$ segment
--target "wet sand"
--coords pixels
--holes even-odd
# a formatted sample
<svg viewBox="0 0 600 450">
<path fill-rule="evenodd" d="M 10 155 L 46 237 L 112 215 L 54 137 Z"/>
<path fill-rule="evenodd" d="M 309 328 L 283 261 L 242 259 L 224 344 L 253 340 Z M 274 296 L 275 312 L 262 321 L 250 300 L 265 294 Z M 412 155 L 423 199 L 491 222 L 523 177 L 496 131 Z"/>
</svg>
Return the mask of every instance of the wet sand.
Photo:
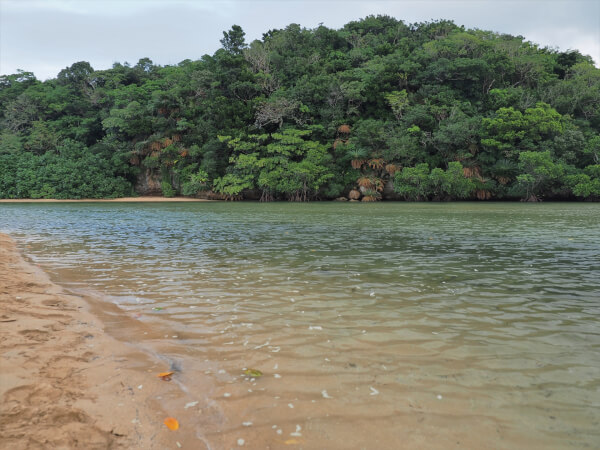
<svg viewBox="0 0 600 450">
<path fill-rule="evenodd" d="M 68 448 L 95 449 L 120 448 L 178 448 L 178 432 L 169 430 L 162 422 L 168 415 L 156 400 L 162 393 L 178 388 L 172 383 L 167 383 L 156 377 L 156 373 L 169 369 L 164 363 L 106 334 L 100 321 L 90 311 L 90 305 L 83 298 L 70 295 L 49 280 L 44 272 L 23 260 L 9 236 L 0 234 L 0 437 L 3 448 L 17 449 Z"/>
<path fill-rule="evenodd" d="M 185 197 L 171 197 L 171 198 L 152 196 L 145 196 L 143 197 L 127 197 L 111 199 L 66 199 L 62 200 L 56 199 L 0 199 L 0 203 L 57 203 L 88 202 L 202 202 L 215 201 L 213 200 Z"/>
</svg>

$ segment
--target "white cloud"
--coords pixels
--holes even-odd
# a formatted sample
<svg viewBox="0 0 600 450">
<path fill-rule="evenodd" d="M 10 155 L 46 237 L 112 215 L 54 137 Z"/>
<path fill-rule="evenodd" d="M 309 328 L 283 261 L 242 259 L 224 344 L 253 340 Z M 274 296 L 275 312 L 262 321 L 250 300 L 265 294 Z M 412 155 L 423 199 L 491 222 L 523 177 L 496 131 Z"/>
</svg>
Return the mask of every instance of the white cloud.
<svg viewBox="0 0 600 450">
<path fill-rule="evenodd" d="M 240 24 L 246 32 L 248 41 L 259 38 L 270 29 L 284 27 L 293 22 L 309 28 L 317 27 L 320 22 L 333 29 L 371 14 L 387 14 L 410 23 L 439 19 L 450 19 L 461 25 L 523 36 L 543 46 L 557 47 L 561 50 L 578 49 L 600 63 L 600 2 L 593 0 L 508 0 L 498 1 L 484 0 L 328 1 L 306 0 L 221 1 L 195 0 L 0 0 L 0 74 L 13 73 L 19 68 L 33 72 L 41 79 L 53 77 L 63 68 L 81 60 L 89 61 L 96 69 L 108 68 L 115 61 L 135 63 L 141 57 L 148 57 L 158 64 L 174 64 L 186 59 L 197 59 L 218 49 L 222 33 L 234 24 Z"/>
<path fill-rule="evenodd" d="M 531 41 L 541 43 L 552 48 L 557 48 L 562 51 L 573 50 L 578 50 L 584 55 L 588 55 L 592 57 L 597 66 L 600 61 L 600 29 L 595 32 L 584 32 L 576 27 L 566 27 L 558 28 L 558 27 L 551 30 L 545 29 L 537 29 L 527 33 L 526 38 Z"/>
<path fill-rule="evenodd" d="M 103 16 L 131 16 L 146 11 L 165 8 L 176 9 L 183 7 L 215 12 L 220 11 L 231 11 L 235 6 L 233 1 L 186 0 L 64 0 L 2 0 L 3 10 L 8 13 L 15 12 L 49 11 L 80 15 Z"/>
</svg>

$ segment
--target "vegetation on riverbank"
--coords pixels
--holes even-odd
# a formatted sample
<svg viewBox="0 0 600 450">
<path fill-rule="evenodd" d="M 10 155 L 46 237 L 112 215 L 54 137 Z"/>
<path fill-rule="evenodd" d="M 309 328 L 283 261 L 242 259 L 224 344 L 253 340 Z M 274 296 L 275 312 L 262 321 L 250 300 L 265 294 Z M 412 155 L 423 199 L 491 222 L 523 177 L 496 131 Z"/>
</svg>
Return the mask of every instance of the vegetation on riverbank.
<svg viewBox="0 0 600 450">
<path fill-rule="evenodd" d="M 375 201 L 385 196 L 416 200 L 477 199 L 600 199 L 600 69 L 577 51 L 562 52 L 538 46 L 519 37 L 460 27 L 447 20 L 409 25 L 388 16 L 371 16 L 335 30 L 322 26 L 309 30 L 294 24 L 265 33 L 262 39 L 246 44 L 243 30 L 235 25 L 223 35 L 221 49 L 200 59 L 162 67 L 145 58 L 134 65 L 115 63 L 110 70 L 95 70 L 86 62 L 78 62 L 60 72 L 56 78 L 41 83 L 30 71 L 0 77 L 0 198 L 96 198 L 129 196 L 135 189 L 142 194 L 195 195 L 210 191 L 223 198 L 300 201 L 348 196 Z"/>
</svg>

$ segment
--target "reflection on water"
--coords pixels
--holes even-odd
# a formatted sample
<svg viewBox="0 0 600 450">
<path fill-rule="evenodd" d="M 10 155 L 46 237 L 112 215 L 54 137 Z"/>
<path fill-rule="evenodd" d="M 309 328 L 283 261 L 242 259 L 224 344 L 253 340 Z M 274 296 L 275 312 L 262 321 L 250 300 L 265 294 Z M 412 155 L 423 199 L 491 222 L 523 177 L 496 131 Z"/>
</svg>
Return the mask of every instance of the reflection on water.
<svg viewBox="0 0 600 450">
<path fill-rule="evenodd" d="M 113 332 L 164 358 L 178 368 L 182 395 L 160 401 L 171 410 L 196 401 L 202 413 L 186 417 L 196 438 L 213 448 L 232 448 L 242 438 L 247 448 L 352 448 L 449 447 L 538 448 L 597 447 L 600 442 L 600 205 L 588 204 L 245 204 L 95 204 L 0 204 L 0 230 L 12 234 L 27 255 L 47 270 L 55 279 L 74 289 L 91 289 L 106 296 L 156 332 L 133 337 L 121 329 Z M 256 380 L 242 374 L 244 368 L 258 369 L 265 374 Z"/>
</svg>

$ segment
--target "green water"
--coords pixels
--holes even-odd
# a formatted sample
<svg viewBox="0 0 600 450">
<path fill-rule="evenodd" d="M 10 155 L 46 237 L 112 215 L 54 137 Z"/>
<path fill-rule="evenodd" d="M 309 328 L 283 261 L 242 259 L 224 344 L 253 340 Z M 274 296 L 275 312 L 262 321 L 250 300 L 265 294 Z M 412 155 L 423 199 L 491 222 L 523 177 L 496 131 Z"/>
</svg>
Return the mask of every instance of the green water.
<svg viewBox="0 0 600 450">
<path fill-rule="evenodd" d="M 81 203 L 73 204 L 0 204 L 0 230 L 16 239 L 24 253 L 70 289 L 96 293 L 157 332 L 139 336 L 137 346 L 171 362 L 181 370 L 181 395 L 163 401 L 169 409 L 194 398 L 214 417 L 207 425 L 206 415 L 192 418 L 195 437 L 211 448 L 230 447 L 242 436 L 249 448 L 274 448 L 294 438 L 305 448 L 396 448 L 400 440 L 410 447 L 446 448 L 449 441 L 459 447 L 522 448 L 597 448 L 600 440 L 600 205 L 594 204 L 337 204 L 180 203 L 176 204 Z M 266 374 L 256 381 L 239 376 L 244 367 L 258 368 Z M 113 330 L 122 338 L 131 340 L 123 330 Z"/>
</svg>

